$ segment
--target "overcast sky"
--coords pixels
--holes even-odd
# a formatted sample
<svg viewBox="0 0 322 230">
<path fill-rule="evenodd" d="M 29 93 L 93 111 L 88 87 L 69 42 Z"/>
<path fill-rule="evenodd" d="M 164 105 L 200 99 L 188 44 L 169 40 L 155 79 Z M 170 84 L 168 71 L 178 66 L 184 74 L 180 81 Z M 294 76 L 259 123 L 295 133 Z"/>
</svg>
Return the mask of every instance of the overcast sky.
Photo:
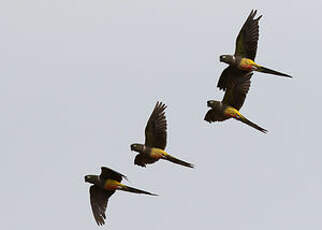
<svg viewBox="0 0 322 230">
<path fill-rule="evenodd" d="M 83 176 L 87 174 L 100 174 L 100 166 L 107 166 L 126 174 L 130 180 L 129 185 L 157 193 L 160 197 L 151 197 L 118 191 L 109 200 L 106 229 L 158 229 L 285 230 L 322 229 L 322 212 L 321 97 L 321 52 L 322 48 L 321 13 L 322 1 L 210 1 L 164 0 L 160 1 L 134 0 L 56 0 L 2 1 L 0 9 L 0 141 L 2 186 L 0 193 L 1 229 L 55 230 L 60 229 L 98 229 L 90 209 L 88 188 Z M 227 66 L 219 61 L 219 55 L 234 53 L 235 37 L 253 7 L 264 17 L 260 20 L 260 37 L 256 61 L 268 67 L 293 75 L 293 80 L 257 73 L 252 77 L 252 85 L 241 112 L 250 119 L 269 131 L 267 135 L 234 120 L 213 124 L 206 123 L 203 119 L 207 110 L 206 103 L 209 99 L 221 100 L 223 95 L 216 87 L 221 71 Z M 144 142 L 144 128 L 157 99 L 167 103 L 168 135 L 167 152 L 196 165 L 195 170 L 161 161 L 144 169 L 133 165 L 134 154 L 129 147 L 132 142 Z"/>
</svg>

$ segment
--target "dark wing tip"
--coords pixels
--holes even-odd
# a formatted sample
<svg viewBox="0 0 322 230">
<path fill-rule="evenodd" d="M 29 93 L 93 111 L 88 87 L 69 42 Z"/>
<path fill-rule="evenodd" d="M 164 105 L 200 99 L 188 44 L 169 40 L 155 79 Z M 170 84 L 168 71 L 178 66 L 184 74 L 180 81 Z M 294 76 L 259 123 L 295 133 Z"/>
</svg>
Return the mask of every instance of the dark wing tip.
<svg viewBox="0 0 322 230">
<path fill-rule="evenodd" d="M 259 17 L 255 19 L 255 21 L 259 21 L 262 17 L 264 15 L 260 15 Z"/>
<path fill-rule="evenodd" d="M 210 111 L 209 109 L 204 118 L 205 122 L 206 121 L 209 123 L 215 122 L 216 120 L 215 116 L 214 118 L 215 113 L 212 108 L 211 110 L 210 108 Z"/>
<path fill-rule="evenodd" d="M 106 215 L 102 213 L 101 215 L 95 214 L 97 215 L 94 215 L 95 220 L 98 226 L 103 226 L 105 223 Z"/>
<path fill-rule="evenodd" d="M 146 168 L 146 166 L 147 165 L 143 164 L 134 163 L 134 164 L 144 168 Z"/>
<path fill-rule="evenodd" d="M 105 166 L 101 166 L 101 172 L 106 171 L 115 171 Z"/>
<path fill-rule="evenodd" d="M 217 88 L 219 88 L 221 90 L 225 91 L 226 89 L 225 84 L 226 86 L 227 76 L 223 76 L 221 75 L 219 79 L 217 84 Z"/>
<path fill-rule="evenodd" d="M 103 218 L 100 220 L 96 220 L 97 225 L 102 226 L 105 224 L 105 217 L 103 220 Z"/>
<path fill-rule="evenodd" d="M 144 168 L 146 168 L 146 164 L 139 162 L 134 161 L 134 164 Z"/>
<path fill-rule="evenodd" d="M 157 101 L 156 106 L 155 104 L 155 108 L 160 108 L 162 111 L 166 109 L 167 107 L 168 106 L 164 103 L 160 101 Z"/>
<path fill-rule="evenodd" d="M 145 129 L 145 145 L 151 147 L 156 147 L 161 149 L 165 149 L 167 140 L 167 121 L 166 117 L 165 110 L 168 107 L 163 103 L 159 101 L 158 101 L 155 106 L 150 116 L 146 126 Z"/>
<path fill-rule="evenodd" d="M 255 10 L 253 9 L 249 15 L 248 19 L 254 20 L 255 21 L 259 21 L 262 17 L 263 15 L 258 16 L 255 20 L 256 13 L 257 15 L 257 10 Z"/>
<path fill-rule="evenodd" d="M 101 175 L 104 175 L 106 177 L 112 177 L 110 178 L 115 179 L 119 181 L 119 182 L 123 179 L 121 178 L 128 180 L 127 176 L 116 171 L 110 168 L 103 166 L 101 168 Z"/>
<path fill-rule="evenodd" d="M 134 165 L 136 165 L 140 166 L 144 168 L 146 168 L 146 163 L 145 163 L 141 154 L 140 154 L 136 155 L 136 156 L 134 160 Z"/>
<path fill-rule="evenodd" d="M 108 200 L 109 198 L 113 193 L 109 193 L 103 190 L 95 185 L 92 185 L 90 188 L 89 193 L 90 191 L 90 202 L 93 215 L 95 220 L 98 226 L 99 225 L 100 226 L 105 224 L 106 214 L 105 215 Z"/>
<path fill-rule="evenodd" d="M 204 118 L 204 120 L 208 122 L 209 123 L 211 123 L 212 122 L 208 113 L 207 113 Z"/>
<path fill-rule="evenodd" d="M 226 90 L 226 86 L 225 88 L 222 84 L 218 83 L 217 86 L 218 89 L 219 87 L 219 90 L 225 91 Z"/>
</svg>

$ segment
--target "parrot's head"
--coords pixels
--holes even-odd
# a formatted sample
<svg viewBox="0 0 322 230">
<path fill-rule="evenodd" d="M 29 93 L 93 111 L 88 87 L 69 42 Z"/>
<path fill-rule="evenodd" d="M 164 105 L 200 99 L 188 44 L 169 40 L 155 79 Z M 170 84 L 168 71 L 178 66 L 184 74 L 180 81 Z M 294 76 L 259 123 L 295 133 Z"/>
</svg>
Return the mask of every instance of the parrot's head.
<svg viewBox="0 0 322 230">
<path fill-rule="evenodd" d="M 213 109 L 215 109 L 222 104 L 221 103 L 220 101 L 210 100 L 208 101 L 207 102 L 207 106 Z"/>
<path fill-rule="evenodd" d="M 87 175 L 84 177 L 85 181 L 86 182 L 92 184 L 96 184 L 99 180 L 97 175 Z"/>
<path fill-rule="evenodd" d="M 130 147 L 132 152 L 133 151 L 138 152 L 142 152 L 144 148 L 145 147 L 141 144 L 134 143 L 136 144 L 132 144 Z"/>
<path fill-rule="evenodd" d="M 234 64 L 235 60 L 235 57 L 231 55 L 221 55 L 220 58 L 220 62 L 223 62 L 229 64 Z"/>
</svg>

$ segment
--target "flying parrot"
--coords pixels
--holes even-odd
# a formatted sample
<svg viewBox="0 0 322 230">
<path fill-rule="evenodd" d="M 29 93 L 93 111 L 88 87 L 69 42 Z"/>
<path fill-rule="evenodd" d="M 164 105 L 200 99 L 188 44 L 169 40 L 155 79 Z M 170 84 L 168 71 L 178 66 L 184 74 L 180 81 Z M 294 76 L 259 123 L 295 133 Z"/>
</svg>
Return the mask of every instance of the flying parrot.
<svg viewBox="0 0 322 230">
<path fill-rule="evenodd" d="M 110 198 L 114 194 L 116 190 L 120 190 L 137 193 L 145 194 L 155 196 L 157 195 L 143 190 L 142 190 L 127 186 L 120 183 L 123 178 L 128 179 L 124 175 L 109 168 L 101 167 L 101 175 L 86 175 L 84 181 L 94 185 L 92 185 L 89 190 L 90 196 L 90 202 L 92 210 L 93 215 L 98 225 L 104 225 L 106 217 L 105 213 L 109 197 Z"/>
<path fill-rule="evenodd" d="M 228 82 L 226 91 L 223 100 L 219 101 L 211 100 L 207 102 L 207 106 L 211 108 L 206 114 L 204 120 L 209 122 L 209 123 L 217 121 L 223 121 L 228 119 L 233 118 L 242 122 L 266 134 L 267 130 L 261 127 L 249 120 L 239 112 L 240 109 L 244 103 L 247 94 L 249 90 L 253 73 L 246 73 L 245 76 L 238 78 L 233 78 Z"/>
<path fill-rule="evenodd" d="M 145 144 L 133 144 L 130 146 L 131 150 L 140 153 L 135 157 L 134 164 L 144 167 L 148 164 L 152 164 L 160 159 L 166 160 L 180 165 L 192 168 L 194 167 L 192 164 L 179 159 L 169 154 L 165 151 L 167 139 L 167 123 L 166 119 L 165 114 L 166 105 L 161 102 L 157 102 L 151 115 L 147 123 L 145 130 Z"/>
<path fill-rule="evenodd" d="M 228 82 L 232 79 L 247 76 L 245 73 L 254 71 L 277 75 L 292 78 L 290 75 L 273 70 L 260 65 L 254 62 L 256 54 L 258 42 L 259 34 L 259 21 L 262 16 L 255 18 L 257 11 L 252 10 L 246 21 L 242 27 L 237 37 L 235 46 L 235 51 L 234 55 L 220 55 L 220 62 L 224 62 L 230 65 L 222 72 L 222 73 L 218 82 L 217 87 L 221 89 L 226 90 Z"/>
</svg>

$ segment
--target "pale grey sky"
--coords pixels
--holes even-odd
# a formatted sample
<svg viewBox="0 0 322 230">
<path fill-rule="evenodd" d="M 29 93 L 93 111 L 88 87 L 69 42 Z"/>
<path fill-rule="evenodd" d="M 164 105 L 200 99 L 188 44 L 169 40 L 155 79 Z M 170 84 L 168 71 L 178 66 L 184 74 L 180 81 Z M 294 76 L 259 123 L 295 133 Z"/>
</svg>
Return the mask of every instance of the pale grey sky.
<svg viewBox="0 0 322 230">
<path fill-rule="evenodd" d="M 89 204 L 88 184 L 84 183 L 83 175 L 98 174 L 102 165 L 107 166 L 126 174 L 131 181 L 130 185 L 160 194 L 154 197 L 118 192 L 109 200 L 106 229 L 195 229 L 202 228 L 230 230 L 283 230 L 322 229 L 322 157 L 320 147 L 322 125 L 319 117 L 321 113 L 321 50 L 322 46 L 321 15 L 322 1 L 195 1 L 99 0 L 91 1 L 53 0 L 3 1 L 0 5 L 0 77 L 0 140 L 2 187 L 0 194 L 1 229 L 48 229 L 97 229 Z M 250 91 L 241 112 L 256 123 L 269 130 L 267 136 L 239 122 L 231 120 L 220 124 L 209 124 L 202 120 L 207 110 L 206 103 L 208 99 L 221 99 L 223 95 L 216 87 L 219 76 L 226 65 L 219 62 L 219 55 L 233 52 L 237 34 L 252 8 L 264 15 L 260 22 L 260 34 L 257 63 L 293 75 L 295 79 L 286 79 L 258 73 L 254 74 Z M 168 152 L 195 164 L 196 168 L 192 170 L 165 162 L 159 162 L 144 169 L 133 165 L 134 154 L 129 147 L 132 142 L 144 142 L 144 128 L 157 99 L 168 104 Z"/>
</svg>

